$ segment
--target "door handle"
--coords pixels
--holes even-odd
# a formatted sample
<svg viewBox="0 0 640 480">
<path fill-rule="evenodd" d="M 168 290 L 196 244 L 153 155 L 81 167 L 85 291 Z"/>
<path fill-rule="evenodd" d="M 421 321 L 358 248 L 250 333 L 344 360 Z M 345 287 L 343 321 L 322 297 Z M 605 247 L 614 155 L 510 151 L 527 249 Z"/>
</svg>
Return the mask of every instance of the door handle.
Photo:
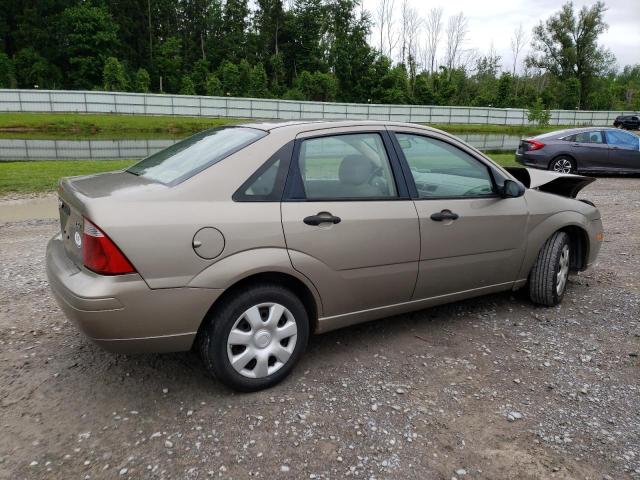
<svg viewBox="0 0 640 480">
<path fill-rule="evenodd" d="M 304 218 L 303 221 L 305 224 L 315 226 L 319 225 L 323 223 L 328 223 L 337 224 L 341 222 L 341 218 L 337 216 L 333 216 L 333 215 L 327 212 L 321 212 L 316 215 L 309 216 Z"/>
<path fill-rule="evenodd" d="M 434 221 L 452 220 L 456 220 L 460 217 L 459 216 L 458 214 L 454 213 L 447 209 L 434 213 L 429 217 Z"/>
</svg>

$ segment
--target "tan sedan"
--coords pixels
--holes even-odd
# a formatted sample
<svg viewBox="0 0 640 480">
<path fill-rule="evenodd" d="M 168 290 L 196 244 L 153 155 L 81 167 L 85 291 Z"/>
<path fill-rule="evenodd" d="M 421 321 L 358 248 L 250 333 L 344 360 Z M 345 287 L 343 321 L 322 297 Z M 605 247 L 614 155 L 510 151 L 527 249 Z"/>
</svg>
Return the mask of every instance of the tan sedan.
<svg viewBox="0 0 640 480">
<path fill-rule="evenodd" d="M 451 135 L 423 126 L 385 122 L 344 121 L 246 124 L 201 132 L 120 172 L 61 179 L 59 188 L 61 232 L 48 242 L 47 271 L 52 290 L 65 313 L 91 339 L 108 350 L 120 352 L 162 352 L 187 350 L 197 345 L 209 370 L 228 386 L 245 391 L 269 387 L 287 376 L 304 351 L 310 335 L 373 319 L 494 292 L 527 288 L 534 303 L 552 306 L 562 301 L 569 273 L 587 268 L 598 255 L 603 234 L 599 211 L 591 203 L 573 198 L 592 178 L 523 169 L 506 170 Z"/>
</svg>

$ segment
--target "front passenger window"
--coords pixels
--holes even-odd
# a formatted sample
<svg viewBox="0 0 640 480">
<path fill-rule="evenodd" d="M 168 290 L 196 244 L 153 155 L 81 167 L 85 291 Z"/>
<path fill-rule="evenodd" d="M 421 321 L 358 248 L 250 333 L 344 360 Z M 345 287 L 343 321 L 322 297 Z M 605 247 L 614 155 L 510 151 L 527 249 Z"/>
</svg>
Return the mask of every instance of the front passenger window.
<svg viewBox="0 0 640 480">
<path fill-rule="evenodd" d="M 452 145 L 437 139 L 416 135 L 401 133 L 397 133 L 396 136 L 411 171 L 420 198 L 475 197 L 490 196 L 494 195 L 493 182 L 488 167 L 465 152 Z"/>
<path fill-rule="evenodd" d="M 640 138 L 634 134 L 619 131 L 615 131 L 611 130 L 606 132 L 607 140 L 608 144 L 619 147 L 625 149 L 636 150 L 640 149 Z"/>
</svg>

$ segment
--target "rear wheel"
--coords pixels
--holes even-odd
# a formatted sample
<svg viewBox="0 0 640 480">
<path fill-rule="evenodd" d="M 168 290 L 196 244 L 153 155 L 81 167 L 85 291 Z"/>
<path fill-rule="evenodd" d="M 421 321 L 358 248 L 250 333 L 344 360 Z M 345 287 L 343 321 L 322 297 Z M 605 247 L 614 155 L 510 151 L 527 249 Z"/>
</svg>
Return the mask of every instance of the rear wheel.
<svg viewBox="0 0 640 480">
<path fill-rule="evenodd" d="M 570 268 L 571 253 L 569 237 L 566 232 L 557 232 L 549 238 L 540 251 L 533 267 L 529 275 L 529 294 L 532 302 L 546 306 L 555 306 L 561 302 L 566 290 Z"/>
<path fill-rule="evenodd" d="M 299 298 L 288 290 L 278 285 L 266 284 L 252 287 L 226 300 L 208 319 L 200 334 L 200 352 L 207 369 L 228 386 L 239 391 L 255 391 L 270 387 L 278 383 L 288 375 L 304 352 L 309 334 L 309 322 L 307 312 Z"/>
<path fill-rule="evenodd" d="M 575 165 L 572 159 L 563 155 L 552 160 L 549 165 L 549 169 L 559 173 L 572 173 L 575 169 Z"/>
</svg>

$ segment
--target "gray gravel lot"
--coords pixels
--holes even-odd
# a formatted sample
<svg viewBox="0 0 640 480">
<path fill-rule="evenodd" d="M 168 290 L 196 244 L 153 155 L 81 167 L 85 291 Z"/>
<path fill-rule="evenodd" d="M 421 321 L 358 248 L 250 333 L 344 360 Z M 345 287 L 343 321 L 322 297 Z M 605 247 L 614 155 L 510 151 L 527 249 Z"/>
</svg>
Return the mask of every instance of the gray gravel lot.
<svg viewBox="0 0 640 480">
<path fill-rule="evenodd" d="M 314 337 L 300 365 L 284 383 L 270 390 L 252 394 L 235 394 L 208 377 L 195 354 L 128 356 L 105 353 L 82 337 L 66 320 L 49 294 L 44 268 L 45 241 L 59 228 L 56 221 L 42 220 L 0 224 L 0 478 L 155 478 L 414 478 L 418 479 L 517 478 L 640 478 L 640 178 L 601 178 L 582 193 L 601 208 L 607 238 L 596 266 L 572 279 L 563 305 L 550 309 L 535 307 L 520 294 L 500 294 L 390 318 Z"/>
</svg>

